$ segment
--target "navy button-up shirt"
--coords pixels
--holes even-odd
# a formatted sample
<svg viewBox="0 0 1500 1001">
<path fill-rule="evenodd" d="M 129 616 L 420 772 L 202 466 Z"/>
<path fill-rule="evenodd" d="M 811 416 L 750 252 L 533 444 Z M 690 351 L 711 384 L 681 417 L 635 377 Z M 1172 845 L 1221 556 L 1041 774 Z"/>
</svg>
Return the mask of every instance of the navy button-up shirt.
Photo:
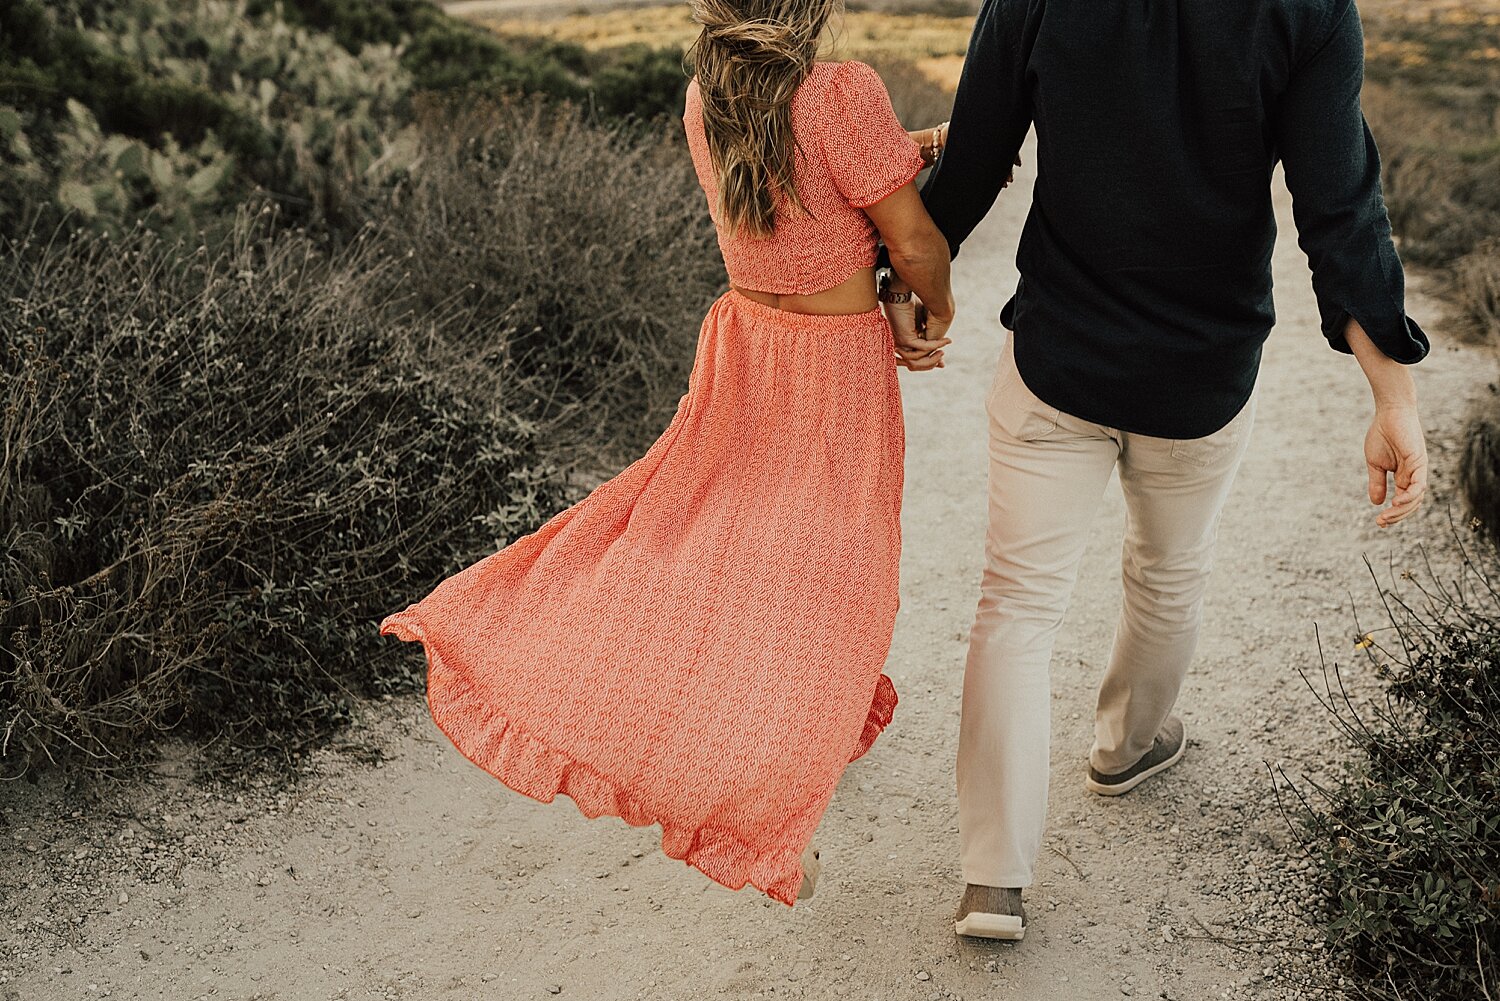
<svg viewBox="0 0 1500 1001">
<path fill-rule="evenodd" d="M 1404 313 L 1404 281 L 1381 192 L 1379 156 L 1360 107 L 1364 52 L 1360 17 L 1352 0 L 985 0 L 976 23 L 953 108 L 948 143 L 920 194 L 954 253 L 992 205 L 1032 123 L 1038 134 L 1037 179 L 1017 258 L 1021 281 L 1001 320 L 1014 331 L 1016 362 L 1026 384 L 1041 399 L 1081 418 L 1129 432 L 1172 438 L 1205 437 L 1233 419 L 1253 389 L 1264 341 L 1274 322 L 1270 260 L 1276 233 L 1269 182 L 1278 159 L 1283 163 L 1301 246 L 1309 258 L 1325 336 L 1333 348 L 1348 352 L 1343 329 L 1353 316 L 1385 354 L 1407 364 L 1423 359 L 1430 347 L 1422 329 Z"/>
</svg>

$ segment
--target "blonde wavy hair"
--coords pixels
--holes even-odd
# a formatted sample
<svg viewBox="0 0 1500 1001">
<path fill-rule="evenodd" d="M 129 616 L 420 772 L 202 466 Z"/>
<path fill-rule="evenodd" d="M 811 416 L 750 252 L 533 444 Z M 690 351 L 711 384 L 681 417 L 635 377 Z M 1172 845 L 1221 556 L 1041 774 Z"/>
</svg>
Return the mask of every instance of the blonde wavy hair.
<svg viewBox="0 0 1500 1001">
<path fill-rule="evenodd" d="M 842 5 L 842 0 L 690 0 L 693 18 L 703 28 L 686 53 L 686 67 L 698 80 L 706 140 L 717 180 L 717 217 L 730 233 L 742 230 L 763 237 L 774 229 L 779 198 L 784 194 L 790 205 L 806 212 L 794 184 L 794 159 L 800 148 L 792 131 L 791 99 L 815 63 L 823 32 Z"/>
</svg>

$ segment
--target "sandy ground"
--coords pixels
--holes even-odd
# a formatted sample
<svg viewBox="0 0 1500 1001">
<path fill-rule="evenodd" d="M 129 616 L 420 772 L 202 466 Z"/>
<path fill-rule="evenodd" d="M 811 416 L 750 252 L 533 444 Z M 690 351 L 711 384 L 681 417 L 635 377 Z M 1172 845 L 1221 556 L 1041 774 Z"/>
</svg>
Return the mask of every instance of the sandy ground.
<svg viewBox="0 0 1500 1001">
<path fill-rule="evenodd" d="M 950 918 L 960 890 L 953 770 L 965 639 L 976 597 L 984 519 L 985 392 L 1002 343 L 995 314 L 1016 279 L 1011 261 L 1028 199 L 1029 165 L 955 263 L 961 318 L 945 371 L 903 377 L 909 436 L 901 613 L 888 669 L 902 698 L 892 727 L 845 775 L 819 833 L 826 868 L 817 898 L 790 909 L 749 891 L 729 892 L 658 851 L 657 829 L 584 819 L 566 798 L 545 806 L 508 791 L 458 755 L 414 699 L 370 706 L 349 750 L 319 753 L 300 785 L 280 790 L 254 774 L 210 786 L 191 780 L 191 760 L 167 758 L 149 783 L 105 789 L 53 779 L 0 786 L 0 1001 L 89 997 L 287 999 L 859 997 L 877 999 L 1282 998 L 1318 996 L 1302 984 L 1321 959 L 1299 912 L 1306 899 L 1291 829 L 1275 808 L 1266 764 L 1317 771 L 1344 753 L 1294 668 L 1315 665 L 1314 626 L 1346 661 L 1352 629 L 1348 597 L 1368 608 L 1375 596 L 1361 554 L 1383 567 L 1411 565 L 1418 545 L 1447 537 L 1447 512 L 1439 505 L 1390 534 L 1373 528 L 1360 451 L 1370 401 L 1353 360 L 1326 349 L 1282 192 L 1283 237 L 1276 256 L 1281 323 L 1268 348 L 1254 441 L 1224 521 L 1203 649 L 1180 702 L 1193 743 L 1183 765 L 1119 801 L 1091 797 L 1082 786 L 1093 696 L 1116 617 L 1122 500 L 1112 484 L 1054 662 L 1055 733 L 1050 828 L 1026 942 L 1015 946 L 956 940 Z M 1493 373 L 1488 357 L 1441 340 L 1438 304 L 1416 293 L 1409 307 L 1436 333 L 1433 357 L 1416 369 L 1435 438 L 1452 437 L 1467 400 Z M 1435 452 L 1439 481 L 1450 476 L 1448 453 Z"/>
</svg>

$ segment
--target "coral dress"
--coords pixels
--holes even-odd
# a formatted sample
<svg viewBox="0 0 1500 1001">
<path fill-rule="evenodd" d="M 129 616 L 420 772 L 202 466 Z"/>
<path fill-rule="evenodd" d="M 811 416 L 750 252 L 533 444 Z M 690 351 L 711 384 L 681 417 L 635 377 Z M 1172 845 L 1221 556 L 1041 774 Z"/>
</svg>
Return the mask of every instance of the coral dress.
<svg viewBox="0 0 1500 1001">
<path fill-rule="evenodd" d="M 731 889 L 749 884 L 791 906 L 801 884 L 801 858 L 847 764 L 864 753 L 891 719 L 898 696 L 883 671 L 897 610 L 904 434 L 892 336 L 881 310 L 838 316 L 801 315 L 766 306 L 730 290 L 713 303 L 703 322 L 689 385 L 669 426 L 643 457 L 534 532 L 442 581 L 425 598 L 382 620 L 379 631 L 424 644 L 428 662 L 427 699 L 433 719 L 466 757 L 514 790 L 548 803 L 561 792 L 587 816 L 614 815 L 633 825 L 661 824 L 664 851 Z M 876 232 L 862 210 L 915 177 L 923 161 L 896 118 L 880 77 L 864 63 L 817 63 L 793 97 L 797 191 L 814 218 L 782 210 L 770 238 L 719 236 L 732 283 L 773 293 L 804 294 L 830 288 L 875 259 Z M 712 215 L 715 189 L 696 82 L 689 87 L 683 124 Z"/>
</svg>

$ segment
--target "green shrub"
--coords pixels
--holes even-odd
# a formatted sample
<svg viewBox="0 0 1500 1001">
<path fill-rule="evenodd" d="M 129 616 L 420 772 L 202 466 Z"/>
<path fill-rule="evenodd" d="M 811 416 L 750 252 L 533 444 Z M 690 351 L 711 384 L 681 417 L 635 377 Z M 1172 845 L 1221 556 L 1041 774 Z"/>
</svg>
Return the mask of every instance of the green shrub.
<svg viewBox="0 0 1500 1001">
<path fill-rule="evenodd" d="M 685 83 L 678 54 L 637 47 L 592 55 L 575 46 L 540 39 L 504 39 L 444 15 L 430 3 L 339 0 L 299 3 L 204 0 L 197 3 L 127 0 L 105 5 L 20 0 L 0 8 L 0 203 L 9 233 L 40 210 L 46 223 L 71 210 L 103 230 L 145 219 L 156 227 L 188 233 L 244 198 L 265 194 L 281 203 L 282 217 L 343 234 L 358 226 L 352 205 L 405 169 L 413 95 L 427 90 L 454 90 L 481 96 L 536 92 L 585 104 L 602 117 L 651 118 L 680 107 Z"/>
<path fill-rule="evenodd" d="M 164 4 L 135 0 L 89 10 L 92 16 L 75 27 L 38 8 L 36 0 L 22 0 L 0 14 L 0 46 L 12 47 L 0 60 L 0 102 L 17 120 L 28 150 L 0 158 L 0 172 L 16 174 L 27 157 L 55 180 L 41 207 L 78 211 L 105 229 L 145 217 L 157 225 L 188 232 L 223 203 L 232 205 L 258 188 L 272 193 L 303 219 L 347 223 L 329 195 L 364 177 L 396 137 L 412 84 L 392 46 L 366 46 L 355 56 L 326 36 L 268 17 L 248 18 L 243 3 L 218 0 L 189 4 Z M 175 174 L 182 184 L 223 157 L 231 163 L 207 192 L 173 191 Z M 145 158 L 145 171 L 118 168 L 121 139 L 162 156 Z M 29 206 L 17 199 L 6 222 L 27 217 Z M 76 193 L 84 188 L 94 193 L 90 212 Z M 14 180 L 0 191 L 26 193 Z"/>
<path fill-rule="evenodd" d="M 604 449 L 606 467 L 636 451 L 665 426 L 684 389 L 704 311 L 726 281 L 711 222 L 677 121 L 649 129 L 595 126 L 580 109 L 556 108 L 537 98 L 496 102 L 436 97 L 419 104 L 420 162 L 371 217 L 386 219 L 424 302 L 434 309 L 466 308 L 493 319 L 463 328 L 467 349 L 487 363 L 521 365 L 550 399 L 575 402 L 565 427 L 554 427 L 552 436 L 579 461 Z"/>
<path fill-rule="evenodd" d="M 684 52 L 679 49 L 652 48 L 640 43 L 601 51 L 594 56 L 591 78 L 591 92 L 596 110 L 607 118 L 636 118 L 648 120 L 664 117 L 679 121 L 685 109 L 685 95 L 688 78 L 683 64 Z"/>
<path fill-rule="evenodd" d="M 358 52 L 364 45 L 381 43 L 395 46 L 405 38 L 444 18 L 440 10 L 428 0 L 249 0 L 246 11 L 250 16 L 275 15 L 289 23 L 332 34 L 338 43 L 350 52 Z"/>
<path fill-rule="evenodd" d="M 0 317 L 0 407 L 7 446 L 0 472 L 0 594 L 0 755 L 14 763 L 72 748 L 98 760 L 127 754 L 150 732 L 175 724 L 248 742 L 261 732 L 316 733 L 342 718 L 355 694 L 408 688 L 420 682 L 420 663 L 377 637 L 373 624 L 440 578 L 536 525 L 559 506 L 559 481 L 538 455 L 535 424 L 521 405 L 516 372 L 483 368 L 452 347 L 400 287 L 400 265 L 372 234 L 329 260 L 306 238 L 242 219 L 230 238 L 214 249 L 172 244 L 147 232 L 14 244 L 0 255 L 0 280 L 14 297 Z"/>
<path fill-rule="evenodd" d="M 211 130 L 236 143 L 246 155 L 262 155 L 267 149 L 257 127 L 212 89 L 168 76 L 154 75 L 150 67 L 116 52 L 110 41 L 64 20 L 60 11 L 50 13 L 38 0 L 16 0 L 0 9 L 0 102 L 15 105 L 30 113 L 59 118 L 71 99 L 86 106 L 105 131 L 153 141 L 171 133 L 181 142 L 196 143 Z M 139 35 L 143 18 L 130 18 L 117 11 L 105 26 L 123 32 L 130 23 Z"/>
<path fill-rule="evenodd" d="M 1350 997 L 1372 1001 L 1475 1001 L 1498 981 L 1500 946 L 1500 592 L 1470 561 L 1459 579 L 1451 585 L 1419 584 L 1415 604 L 1388 593 L 1389 639 L 1377 643 L 1372 635 L 1361 640 L 1386 687 L 1386 699 L 1357 708 L 1337 670 L 1326 687 L 1325 708 L 1360 755 L 1345 779 L 1304 805 L 1309 848 L 1329 897 L 1328 941 L 1347 972 L 1354 974 L 1344 989 Z M 1484 546 L 1490 566 L 1500 567 L 1494 548 Z"/>
<path fill-rule="evenodd" d="M 0 757 L 23 761 L 73 748 L 100 760 L 127 754 L 149 733 L 178 723 L 252 745 L 262 733 L 320 736 L 346 716 L 353 696 L 419 685 L 421 657 L 376 635 L 374 622 L 563 507 L 567 473 L 602 474 L 632 457 L 665 426 L 684 388 L 704 310 L 724 280 L 706 210 L 681 139 L 670 131 L 597 127 L 580 109 L 530 102 L 432 101 L 421 103 L 403 181 L 348 201 L 371 221 L 346 249 L 330 254 L 311 235 L 240 216 L 224 238 L 207 245 L 173 241 L 139 227 L 122 233 L 65 232 L 11 244 L 0 257 L 0 279 L 12 297 L 0 320 L 0 433 L 0 531 Z"/>
</svg>

